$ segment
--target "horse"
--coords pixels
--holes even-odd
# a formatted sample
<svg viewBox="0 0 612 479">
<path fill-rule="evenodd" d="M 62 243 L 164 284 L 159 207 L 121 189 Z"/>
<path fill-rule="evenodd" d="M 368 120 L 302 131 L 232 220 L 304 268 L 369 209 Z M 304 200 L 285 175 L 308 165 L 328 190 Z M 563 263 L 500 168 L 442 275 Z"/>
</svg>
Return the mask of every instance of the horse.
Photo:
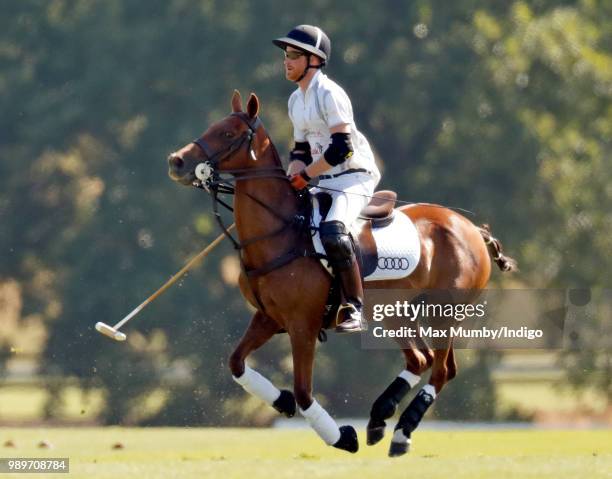
<svg viewBox="0 0 612 479">
<path fill-rule="evenodd" d="M 231 100 L 232 114 L 210 126 L 201 136 L 168 156 L 169 177 L 185 186 L 203 186 L 199 179 L 222 174 L 229 175 L 235 185 L 233 209 L 238 240 L 234 240 L 243 267 L 238 281 L 242 294 L 255 310 L 246 331 L 229 358 L 229 366 L 234 380 L 246 390 L 290 418 L 296 413 L 296 407 L 326 444 L 353 453 L 360 448 L 355 430 L 350 424 L 339 427 L 330 415 L 313 397 L 312 382 L 316 343 L 323 326 L 323 319 L 332 279 L 317 257 L 299 252 L 308 249 L 309 236 L 305 237 L 295 225 L 301 210 L 299 196 L 291 187 L 278 153 L 259 116 L 260 102 L 256 95 L 251 92 L 244 112 L 240 92 L 234 91 Z M 478 227 L 459 213 L 439 205 L 411 204 L 396 208 L 396 213 L 406 215 L 417 228 L 422 253 L 415 271 L 403 279 L 366 282 L 365 288 L 390 289 L 453 289 L 482 290 L 487 284 L 491 271 L 491 257 L 502 271 L 515 271 L 517 262 L 502 253 L 502 246 L 486 226 Z M 400 346 L 405 360 L 405 368 L 373 402 L 367 427 L 367 444 L 375 444 L 383 438 L 387 420 L 396 413 L 400 402 L 420 381 L 423 374 L 431 368 L 430 378 L 402 413 L 395 427 L 389 450 L 389 456 L 401 456 L 409 450 L 412 435 L 427 410 L 446 384 L 456 376 L 457 368 L 452 342 L 442 349 L 431 349 L 426 344 Z M 292 391 L 279 389 L 245 362 L 247 357 L 280 331 L 288 334 L 292 350 L 294 382 Z"/>
</svg>

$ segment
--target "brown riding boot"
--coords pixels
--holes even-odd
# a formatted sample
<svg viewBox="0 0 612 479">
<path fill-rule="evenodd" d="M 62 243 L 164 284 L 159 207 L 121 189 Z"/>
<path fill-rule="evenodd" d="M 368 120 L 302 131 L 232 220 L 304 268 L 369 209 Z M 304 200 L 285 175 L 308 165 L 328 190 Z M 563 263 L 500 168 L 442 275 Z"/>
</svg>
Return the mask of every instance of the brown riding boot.
<svg viewBox="0 0 612 479">
<path fill-rule="evenodd" d="M 347 269 L 338 272 L 340 279 L 345 303 L 341 305 L 338 311 L 338 316 L 342 321 L 336 325 L 336 332 L 359 332 L 365 329 L 365 323 L 362 316 L 363 292 L 362 280 L 358 264 L 354 259 L 351 266 Z"/>
</svg>

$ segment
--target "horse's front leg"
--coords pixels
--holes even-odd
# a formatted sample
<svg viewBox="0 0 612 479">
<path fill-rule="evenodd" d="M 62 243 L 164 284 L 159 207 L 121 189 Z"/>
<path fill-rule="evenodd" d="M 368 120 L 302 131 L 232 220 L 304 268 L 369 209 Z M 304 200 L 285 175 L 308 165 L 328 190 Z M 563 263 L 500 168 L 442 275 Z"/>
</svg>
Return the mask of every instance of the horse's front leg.
<svg viewBox="0 0 612 479">
<path fill-rule="evenodd" d="M 245 361 L 247 356 L 267 342 L 279 329 L 279 324 L 257 311 L 253 317 L 241 340 L 229 359 L 229 364 L 234 380 L 243 387 L 246 391 L 262 400 L 273 407 L 278 411 L 288 417 L 293 417 L 296 411 L 296 404 L 295 399 L 291 391 L 278 389 L 265 377 L 247 365 Z"/>
<path fill-rule="evenodd" d="M 294 394 L 301 413 L 308 423 L 323 440 L 326 444 L 354 453 L 358 451 L 358 441 L 355 429 L 351 426 L 347 425 L 339 427 L 331 416 L 312 396 L 312 381 L 314 358 L 318 329 L 304 323 L 294 321 L 289 332 L 291 339 L 294 370 Z"/>
</svg>

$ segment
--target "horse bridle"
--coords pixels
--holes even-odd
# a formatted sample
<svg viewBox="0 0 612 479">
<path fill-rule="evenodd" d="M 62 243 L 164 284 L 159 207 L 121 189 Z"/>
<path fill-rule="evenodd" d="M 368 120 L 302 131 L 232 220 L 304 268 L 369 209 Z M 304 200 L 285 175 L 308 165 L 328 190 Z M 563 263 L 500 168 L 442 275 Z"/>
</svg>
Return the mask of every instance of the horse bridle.
<svg viewBox="0 0 612 479">
<path fill-rule="evenodd" d="M 222 200 L 218 198 L 218 194 L 234 194 L 235 190 L 232 182 L 258 178 L 276 178 L 289 181 L 282 166 L 255 169 L 250 168 L 230 169 L 219 171 L 218 167 L 221 161 L 237 152 L 247 143 L 247 150 L 253 160 L 257 160 L 252 144 L 256 131 L 262 123 L 258 116 L 252 124 L 243 112 L 231 113 L 247 125 L 248 130 L 224 149 L 215 152 L 203 138 L 196 139 L 192 143 L 198 146 L 207 158 L 197 165 L 195 171 L 196 177 L 199 182 L 194 182 L 194 186 L 204 189 L 211 194 L 213 202 L 213 212 L 218 223 L 223 232 L 233 244 L 236 250 L 241 250 L 246 246 L 279 235 L 291 227 L 302 227 L 306 222 L 306 218 L 298 214 L 290 219 L 284 217 L 277 212 L 273 208 L 249 193 L 245 193 L 247 197 L 261 206 L 282 222 L 282 226 L 275 231 L 239 242 L 231 234 L 223 222 L 218 206 L 220 204 L 231 211 L 234 209 Z M 286 264 L 302 254 L 291 251 L 261 268 L 249 270 L 243 263 L 241 253 L 239 257 L 246 274 L 251 277 L 262 275 Z M 222 173 L 232 175 L 228 178 L 221 178 Z"/>
<path fill-rule="evenodd" d="M 253 124 L 239 112 L 235 112 L 230 115 L 238 118 L 248 126 L 247 131 L 230 144 L 227 148 L 214 152 L 207 141 L 200 137 L 191 142 L 199 147 L 206 157 L 206 160 L 196 166 L 195 174 L 198 179 L 204 182 L 208 180 L 215 172 L 220 162 L 240 149 L 245 142 L 248 141 L 248 149 L 253 159 L 255 159 L 255 155 L 252 146 L 252 141 L 255 135 L 257 129 L 262 123 L 258 116 Z"/>
</svg>

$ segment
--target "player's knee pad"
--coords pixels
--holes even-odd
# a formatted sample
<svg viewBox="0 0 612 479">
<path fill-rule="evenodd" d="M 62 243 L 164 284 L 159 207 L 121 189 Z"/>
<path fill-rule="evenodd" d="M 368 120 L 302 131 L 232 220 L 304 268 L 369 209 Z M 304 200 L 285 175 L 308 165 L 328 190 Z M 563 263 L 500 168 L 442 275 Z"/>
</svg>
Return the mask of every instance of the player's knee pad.
<svg viewBox="0 0 612 479">
<path fill-rule="evenodd" d="M 353 244 L 344 224 L 339 221 L 330 221 L 320 223 L 320 235 L 322 243 L 332 267 L 342 270 L 349 268 L 352 264 L 354 257 Z"/>
</svg>

